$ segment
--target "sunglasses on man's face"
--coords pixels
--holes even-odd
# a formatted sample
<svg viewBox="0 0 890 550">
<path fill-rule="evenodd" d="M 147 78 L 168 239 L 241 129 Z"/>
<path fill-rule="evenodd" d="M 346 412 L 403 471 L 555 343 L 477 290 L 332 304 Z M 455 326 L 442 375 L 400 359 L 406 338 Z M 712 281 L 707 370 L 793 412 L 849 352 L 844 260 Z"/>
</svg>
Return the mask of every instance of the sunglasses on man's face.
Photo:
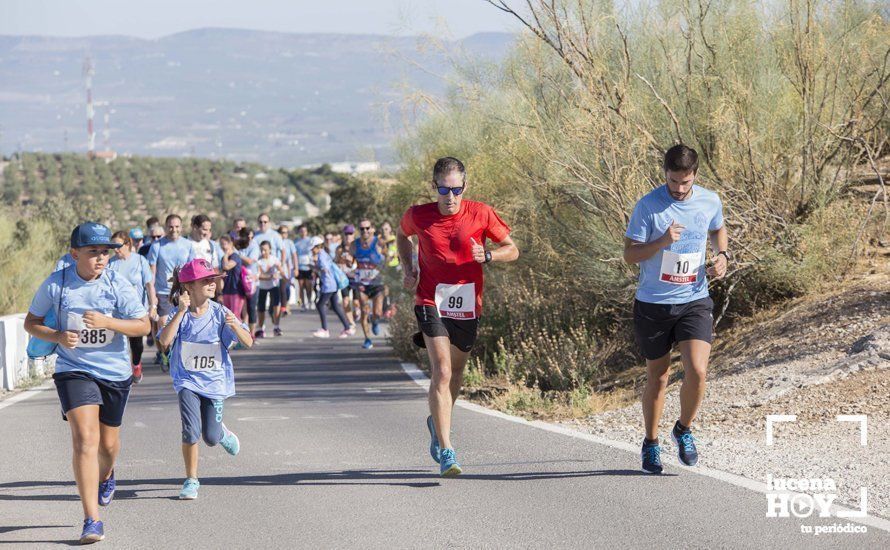
<svg viewBox="0 0 890 550">
<path fill-rule="evenodd" d="M 162 235 L 152 235 L 151 238 L 153 240 L 158 240 L 162 238 L 164 236 Z"/>
<path fill-rule="evenodd" d="M 359 229 L 363 232 L 367 232 L 371 231 L 372 228 L 370 226 L 366 227 L 364 227 L 360 226 Z"/>
<path fill-rule="evenodd" d="M 440 196 L 446 196 L 450 193 L 448 192 L 453 193 L 454 196 L 458 196 L 462 194 L 465 188 L 465 183 L 463 186 L 457 187 L 437 186 L 437 190 Z"/>
</svg>

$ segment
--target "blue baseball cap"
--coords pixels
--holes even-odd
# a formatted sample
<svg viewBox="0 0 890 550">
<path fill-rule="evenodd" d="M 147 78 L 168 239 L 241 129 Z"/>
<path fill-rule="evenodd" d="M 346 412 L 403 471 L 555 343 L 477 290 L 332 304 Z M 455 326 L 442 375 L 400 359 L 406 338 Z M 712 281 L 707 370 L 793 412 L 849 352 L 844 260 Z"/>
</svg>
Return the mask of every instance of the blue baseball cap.
<svg viewBox="0 0 890 550">
<path fill-rule="evenodd" d="M 137 227 L 133 228 L 129 231 L 129 237 L 132 239 L 137 240 L 141 240 L 144 238 L 144 234 L 141 228 Z"/>
<path fill-rule="evenodd" d="M 72 231 L 70 244 L 71 248 L 80 248 L 88 246 L 107 246 L 113 249 L 120 248 L 122 244 L 111 241 L 112 234 L 111 230 L 106 226 L 95 222 L 86 222 L 79 225 Z"/>
</svg>

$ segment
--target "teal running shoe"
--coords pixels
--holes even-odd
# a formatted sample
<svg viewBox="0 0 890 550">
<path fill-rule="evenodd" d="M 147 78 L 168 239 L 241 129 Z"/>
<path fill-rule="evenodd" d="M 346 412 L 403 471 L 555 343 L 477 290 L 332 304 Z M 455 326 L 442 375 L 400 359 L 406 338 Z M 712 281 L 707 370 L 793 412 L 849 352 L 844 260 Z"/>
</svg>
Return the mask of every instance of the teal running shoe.
<svg viewBox="0 0 890 550">
<path fill-rule="evenodd" d="M 226 434 L 220 442 L 220 444 L 230 455 L 234 456 L 238 454 L 240 450 L 240 441 L 236 434 L 224 427 Z"/>
<path fill-rule="evenodd" d="M 429 451 L 431 456 L 436 463 L 441 462 L 439 457 L 440 451 L 439 442 L 436 434 L 435 427 L 431 414 L 427 419 L 426 423 L 431 437 Z"/>
<path fill-rule="evenodd" d="M 440 449 L 440 473 L 442 477 L 456 477 L 462 473 L 462 469 L 459 463 L 457 462 L 454 449 L 449 448 Z"/>
<path fill-rule="evenodd" d="M 179 500 L 194 500 L 198 498 L 198 490 L 200 486 L 198 479 L 194 478 L 187 478 L 184 483 L 181 491 L 179 495 Z"/>
</svg>

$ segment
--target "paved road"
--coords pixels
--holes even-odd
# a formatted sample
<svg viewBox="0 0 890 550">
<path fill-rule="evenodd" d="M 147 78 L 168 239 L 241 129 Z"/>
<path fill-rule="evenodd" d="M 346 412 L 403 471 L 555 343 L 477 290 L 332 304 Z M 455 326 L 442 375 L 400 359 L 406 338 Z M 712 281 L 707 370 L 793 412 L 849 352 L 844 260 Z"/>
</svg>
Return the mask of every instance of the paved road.
<svg viewBox="0 0 890 550">
<path fill-rule="evenodd" d="M 103 513 L 108 537 L 101 547 L 302 547 L 450 547 L 501 548 L 582 547 L 587 548 L 674 547 L 700 548 L 801 547 L 890 547 L 888 534 L 871 527 L 866 535 L 802 535 L 796 519 L 765 519 L 765 496 L 675 467 L 659 478 L 640 474 L 638 458 L 629 453 L 458 408 L 454 437 L 466 474 L 456 479 L 441 479 L 427 452 L 425 392 L 405 375 L 381 339 L 371 352 L 360 349 L 360 339 L 321 341 L 308 337 L 318 320 L 315 315 L 297 314 L 285 320 L 285 337 L 264 340 L 251 351 L 236 352 L 237 396 L 226 403 L 226 423 L 241 436 L 242 453 L 233 459 L 220 449 L 201 448 L 201 489 L 198 501 L 175 501 L 183 479 L 177 404 L 168 378 L 153 367 L 133 393 L 124 421 L 123 450 L 117 469 L 118 491 L 112 506 Z M 0 545 L 67 545 L 79 534 L 81 512 L 71 475 L 68 426 L 60 419 L 55 392 L 50 390 L 0 410 Z"/>
</svg>

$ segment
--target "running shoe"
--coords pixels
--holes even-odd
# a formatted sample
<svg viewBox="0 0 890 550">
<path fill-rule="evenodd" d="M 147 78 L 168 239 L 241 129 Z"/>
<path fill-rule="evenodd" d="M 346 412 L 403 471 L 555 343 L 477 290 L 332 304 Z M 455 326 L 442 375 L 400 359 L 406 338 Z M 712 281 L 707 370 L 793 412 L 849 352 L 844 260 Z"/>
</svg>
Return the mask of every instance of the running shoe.
<svg viewBox="0 0 890 550">
<path fill-rule="evenodd" d="M 343 339 L 350 337 L 353 334 L 347 329 L 346 329 L 342 331 L 338 337 L 338 338 Z"/>
<path fill-rule="evenodd" d="M 223 428 L 226 434 L 220 442 L 220 445 L 225 449 L 227 453 L 233 456 L 237 455 L 240 450 L 240 441 L 236 434 L 228 429 L 223 424 Z"/>
<path fill-rule="evenodd" d="M 274 336 L 279 337 L 283 334 L 280 328 L 275 328 L 273 331 Z"/>
<path fill-rule="evenodd" d="M 116 487 L 114 472 L 112 469 L 110 477 L 99 484 L 98 499 L 99 506 L 107 506 L 112 502 Z"/>
<path fill-rule="evenodd" d="M 356 326 L 357 325 L 353 324 L 347 329 L 347 331 L 349 334 L 349 336 L 355 335 L 356 331 Z"/>
<path fill-rule="evenodd" d="M 330 338 L 330 334 L 329 331 L 323 329 L 319 329 L 312 333 L 313 337 L 320 338 Z"/>
<path fill-rule="evenodd" d="M 445 448 L 440 450 L 440 473 L 442 477 L 454 477 L 459 475 L 462 473 L 462 469 L 459 463 L 457 462 L 454 449 L 449 448 Z"/>
<path fill-rule="evenodd" d="M 262 329 L 255 331 L 254 339 L 261 339 L 265 337 L 265 331 Z"/>
<path fill-rule="evenodd" d="M 380 334 L 379 318 L 378 320 L 375 316 L 372 320 L 372 332 L 375 336 Z"/>
<path fill-rule="evenodd" d="M 439 442 L 435 430 L 435 426 L 432 418 L 430 414 L 427 419 L 426 423 L 431 437 L 429 451 L 431 456 L 436 463 L 440 463 L 440 457 L 439 459 L 440 451 Z"/>
<path fill-rule="evenodd" d="M 79 541 L 80 545 L 90 544 L 104 540 L 104 526 L 102 522 L 91 518 L 84 519 L 83 529 Z"/>
<path fill-rule="evenodd" d="M 198 498 L 198 490 L 200 486 L 200 482 L 195 478 L 187 478 L 184 483 L 181 491 L 179 495 L 179 500 L 194 500 Z"/>
<path fill-rule="evenodd" d="M 143 377 L 143 371 L 141 362 L 132 366 L 132 370 L 133 384 L 137 384 L 142 381 Z"/>
<path fill-rule="evenodd" d="M 698 461 L 698 455 L 693 435 L 690 430 L 681 433 L 676 427 L 671 432 L 671 436 L 674 443 L 677 447 L 677 451 L 680 462 L 687 466 L 691 467 L 696 465 Z"/>
<path fill-rule="evenodd" d="M 373 344 L 371 340 L 368 338 L 366 338 L 363 343 L 362 348 L 367 350 L 373 348 Z"/>
<path fill-rule="evenodd" d="M 663 467 L 660 456 L 660 447 L 657 443 L 651 444 L 644 443 L 641 452 L 642 466 L 642 470 L 647 473 L 654 474 L 659 474 L 663 472 Z"/>
</svg>

